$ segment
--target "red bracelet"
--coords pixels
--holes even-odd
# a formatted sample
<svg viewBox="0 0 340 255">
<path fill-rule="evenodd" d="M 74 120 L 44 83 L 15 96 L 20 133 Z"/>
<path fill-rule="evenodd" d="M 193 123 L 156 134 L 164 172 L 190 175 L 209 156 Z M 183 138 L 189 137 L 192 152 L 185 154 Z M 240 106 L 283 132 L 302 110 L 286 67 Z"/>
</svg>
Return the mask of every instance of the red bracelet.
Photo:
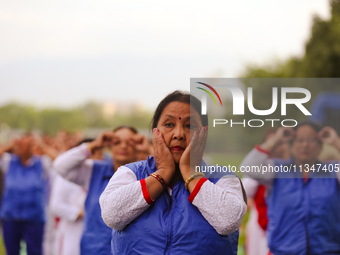
<svg viewBox="0 0 340 255">
<path fill-rule="evenodd" d="M 165 183 L 164 179 L 157 173 L 153 173 L 149 176 L 151 176 L 155 178 L 160 182 L 164 189 L 165 191 L 167 187 L 167 185 Z"/>
</svg>

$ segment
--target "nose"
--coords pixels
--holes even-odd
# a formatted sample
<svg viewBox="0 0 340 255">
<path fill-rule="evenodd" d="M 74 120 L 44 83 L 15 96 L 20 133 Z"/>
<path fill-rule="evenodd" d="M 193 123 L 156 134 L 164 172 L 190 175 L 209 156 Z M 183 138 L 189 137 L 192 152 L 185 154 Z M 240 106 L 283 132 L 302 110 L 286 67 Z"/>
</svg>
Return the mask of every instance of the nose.
<svg viewBox="0 0 340 255">
<path fill-rule="evenodd" d="M 128 145 L 128 141 L 122 141 L 120 145 L 121 145 L 121 148 L 125 148 L 124 149 L 128 147 L 129 143 Z"/>
<path fill-rule="evenodd" d="M 173 139 L 176 140 L 185 140 L 185 134 L 184 130 L 182 126 L 178 125 L 178 127 L 177 125 L 173 131 L 174 132 L 173 135 Z"/>
</svg>

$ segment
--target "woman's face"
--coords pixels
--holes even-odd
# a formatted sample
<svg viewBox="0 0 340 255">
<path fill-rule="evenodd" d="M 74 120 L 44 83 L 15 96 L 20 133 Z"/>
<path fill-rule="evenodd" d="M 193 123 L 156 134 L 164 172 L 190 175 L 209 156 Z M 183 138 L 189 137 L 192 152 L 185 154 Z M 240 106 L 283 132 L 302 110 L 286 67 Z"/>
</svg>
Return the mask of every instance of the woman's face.
<svg viewBox="0 0 340 255">
<path fill-rule="evenodd" d="M 136 161 L 136 151 L 134 146 L 129 142 L 132 137 L 133 137 L 134 133 L 130 130 L 127 128 L 123 128 L 116 131 L 115 135 L 117 139 L 114 143 L 111 149 L 113 160 L 120 164 L 125 164 L 130 163 Z"/>
<path fill-rule="evenodd" d="M 16 145 L 14 149 L 15 153 L 21 158 L 29 158 L 33 155 L 32 148 L 33 150 L 34 140 L 32 137 L 28 136 L 20 139 L 18 143 Z"/>
<path fill-rule="evenodd" d="M 172 102 L 165 107 L 159 119 L 157 127 L 163 135 L 165 143 L 170 150 L 176 163 L 179 163 L 181 157 L 186 147 L 189 145 L 191 137 L 194 133 L 194 131 L 202 129 L 202 125 L 200 117 L 196 110 L 189 104 L 185 103 L 177 102 Z"/>
<path fill-rule="evenodd" d="M 292 149 L 292 153 L 295 158 L 298 162 L 305 163 L 311 163 L 316 161 L 318 156 L 320 153 L 322 148 L 322 144 L 318 138 L 317 132 L 311 127 L 307 125 L 303 126 L 302 126 L 296 130 L 295 136 L 291 149 Z"/>
</svg>

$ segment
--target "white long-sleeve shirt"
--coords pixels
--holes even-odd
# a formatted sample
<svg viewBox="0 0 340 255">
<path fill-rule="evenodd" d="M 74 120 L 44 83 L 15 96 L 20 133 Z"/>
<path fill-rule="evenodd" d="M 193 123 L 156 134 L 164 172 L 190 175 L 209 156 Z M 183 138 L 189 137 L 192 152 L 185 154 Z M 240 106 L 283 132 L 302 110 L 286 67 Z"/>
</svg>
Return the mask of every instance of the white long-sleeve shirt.
<svg viewBox="0 0 340 255">
<path fill-rule="evenodd" d="M 201 179 L 191 194 L 188 199 L 193 205 L 197 207 L 203 216 L 220 235 L 227 235 L 237 230 L 240 226 L 244 215 L 247 209 L 239 179 L 236 177 L 227 176 L 222 178 L 215 184 L 204 178 Z M 153 202 L 149 195 L 146 185 L 145 179 L 138 181 L 136 176 L 132 170 L 122 165 L 117 171 L 110 180 L 106 188 L 100 198 L 100 203 L 102 211 L 102 217 L 105 223 L 110 227 L 116 230 L 122 230 L 128 224 L 144 212 Z M 170 195 L 172 190 L 168 188 Z"/>
<path fill-rule="evenodd" d="M 81 186 L 88 190 L 90 182 L 92 176 L 94 160 L 87 158 L 92 154 L 85 143 L 77 147 L 71 149 L 58 156 L 53 163 L 53 167 L 56 172 L 60 174 L 63 178 Z"/>
</svg>

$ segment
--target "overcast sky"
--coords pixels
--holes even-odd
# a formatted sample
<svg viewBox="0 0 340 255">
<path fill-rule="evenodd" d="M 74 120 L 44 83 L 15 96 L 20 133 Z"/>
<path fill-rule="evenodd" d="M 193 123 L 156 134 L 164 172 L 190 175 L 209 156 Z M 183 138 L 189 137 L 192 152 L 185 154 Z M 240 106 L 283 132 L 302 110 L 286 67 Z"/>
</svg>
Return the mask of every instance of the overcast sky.
<svg viewBox="0 0 340 255">
<path fill-rule="evenodd" d="M 18 102 L 34 104 L 40 106 L 60 106 L 67 107 L 77 105 L 89 100 L 105 101 L 144 101 L 151 109 L 168 93 L 176 89 L 189 90 L 190 77 L 237 77 L 248 63 L 266 63 L 274 59 L 284 59 L 292 55 L 299 55 L 303 53 L 303 46 L 309 36 L 313 13 L 325 18 L 329 17 L 329 5 L 327 0 L 248 0 L 228 1 L 174 0 L 170 1 L 62 0 L 1 0 L 0 8 L 0 105 L 14 100 Z"/>
</svg>

